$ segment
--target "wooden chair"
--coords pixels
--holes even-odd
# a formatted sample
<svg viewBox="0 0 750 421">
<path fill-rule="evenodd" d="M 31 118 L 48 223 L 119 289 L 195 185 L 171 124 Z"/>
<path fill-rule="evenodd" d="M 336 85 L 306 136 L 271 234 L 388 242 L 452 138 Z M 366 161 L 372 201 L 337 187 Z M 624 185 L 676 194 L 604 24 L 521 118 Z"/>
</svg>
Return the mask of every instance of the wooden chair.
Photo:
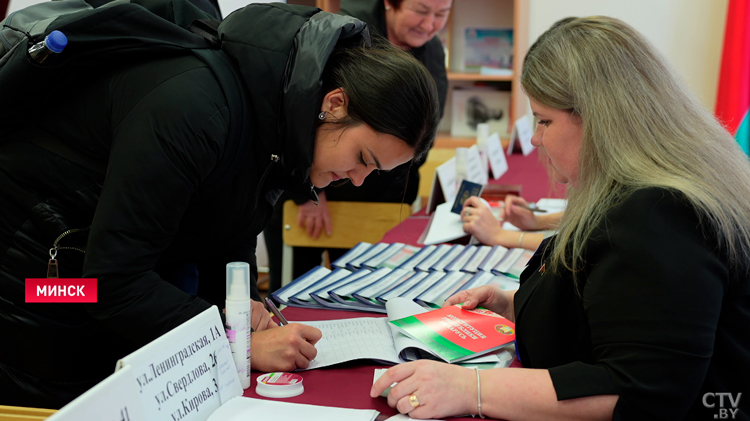
<svg viewBox="0 0 750 421">
<path fill-rule="evenodd" d="M 6 406 L 0 405 L 0 421 L 41 421 L 46 419 L 56 412 L 56 410 L 48 409 L 24 407 L 10 406 Z"/>
<path fill-rule="evenodd" d="M 411 212 L 411 207 L 405 204 L 361 202 L 329 201 L 328 206 L 332 221 L 332 234 L 329 238 L 324 232 L 316 241 L 306 234 L 306 229 L 297 225 L 298 207 L 293 201 L 289 200 L 284 203 L 283 214 L 283 226 L 282 285 L 288 285 L 292 280 L 292 268 L 293 254 L 292 247 L 350 248 L 361 242 L 375 243 L 381 240 L 385 233 L 407 218 Z"/>
</svg>

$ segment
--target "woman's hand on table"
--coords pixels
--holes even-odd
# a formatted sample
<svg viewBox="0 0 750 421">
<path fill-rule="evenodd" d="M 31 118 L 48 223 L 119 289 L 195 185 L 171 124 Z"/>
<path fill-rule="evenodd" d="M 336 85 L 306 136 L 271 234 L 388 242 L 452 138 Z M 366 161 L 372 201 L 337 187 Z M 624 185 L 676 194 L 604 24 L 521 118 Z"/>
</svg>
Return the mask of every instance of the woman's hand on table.
<svg viewBox="0 0 750 421">
<path fill-rule="evenodd" d="M 369 395 L 374 398 L 379 396 L 383 391 L 394 383 L 399 383 L 391 388 L 387 398 L 388 405 L 413 418 L 441 418 L 458 415 L 477 413 L 477 388 L 476 375 L 473 369 L 468 369 L 460 366 L 427 360 L 421 360 L 412 362 L 400 364 L 389 369 L 373 384 Z M 416 401 L 409 399 L 412 395 L 416 396 Z"/>
<path fill-rule="evenodd" d="M 298 368 L 307 368 L 318 353 L 314 345 L 321 339 L 322 332 L 314 327 L 298 323 L 291 323 L 284 326 L 253 333 L 251 337 L 252 355 L 251 363 L 253 369 L 264 372 L 283 371 L 292 371 Z"/>
<path fill-rule="evenodd" d="M 298 226 L 305 228 L 308 235 L 313 239 L 317 240 L 324 229 L 327 236 L 332 236 L 332 228 L 331 219 L 326 199 L 325 192 L 321 191 L 318 195 L 319 202 L 318 206 L 311 200 L 299 205 L 298 212 Z"/>
<path fill-rule="evenodd" d="M 514 307 L 513 302 L 515 291 L 505 291 L 494 285 L 486 285 L 479 287 L 461 291 L 448 298 L 443 305 L 444 307 L 461 303 L 463 308 L 472 309 L 480 306 L 495 312 L 512 321 L 515 321 Z"/>
</svg>

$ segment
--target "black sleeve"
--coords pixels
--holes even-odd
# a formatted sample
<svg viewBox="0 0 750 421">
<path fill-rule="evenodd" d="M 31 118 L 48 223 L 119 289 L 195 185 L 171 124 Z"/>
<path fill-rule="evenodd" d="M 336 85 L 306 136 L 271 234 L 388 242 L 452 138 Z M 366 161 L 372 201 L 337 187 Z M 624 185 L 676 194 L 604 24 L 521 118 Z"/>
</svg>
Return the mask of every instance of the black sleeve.
<svg viewBox="0 0 750 421">
<path fill-rule="evenodd" d="M 226 293 L 226 267 L 227 263 L 236 262 L 247 262 L 250 266 L 250 278 L 251 298 L 256 301 L 261 301 L 259 291 L 257 286 L 258 270 L 255 252 L 257 241 L 257 237 L 253 237 L 245 246 L 237 249 L 230 254 L 218 258 L 201 260 L 198 263 L 199 281 L 199 288 L 198 295 L 205 300 L 221 309 L 225 307 Z"/>
<path fill-rule="evenodd" d="M 593 364 L 573 363 L 549 369 L 559 399 L 565 399 L 611 393 L 611 383 L 619 397 L 614 418 L 633 419 L 682 419 L 700 390 L 710 362 L 725 289 L 729 274 L 726 264 L 714 248 L 715 243 L 706 239 L 695 212 L 681 197 L 659 189 L 637 191 L 622 205 L 611 212 L 587 244 L 586 263 L 589 270 L 582 296 L 591 334 Z M 676 414 L 675 408 L 685 412 Z"/>
<path fill-rule="evenodd" d="M 435 82 L 437 90 L 440 109 L 440 116 L 443 117 L 444 113 L 447 96 L 448 84 L 445 59 L 445 52 L 442 43 L 438 37 L 436 36 L 425 44 L 424 53 L 421 57 L 417 57 L 425 66 L 428 71 L 432 76 Z"/>
<path fill-rule="evenodd" d="M 161 279 L 154 269 L 160 256 L 169 245 L 179 229 L 180 221 L 196 189 L 215 166 L 228 134 L 228 114 L 221 90 L 208 69 L 200 68 L 184 72 L 157 85 L 131 108 L 113 112 L 123 118 L 113 123 L 113 137 L 108 168 L 97 209 L 92 224 L 84 266 L 84 277 L 98 278 L 98 302 L 87 306 L 88 312 L 102 323 L 138 344 L 146 343 L 175 327 L 209 307 L 209 302 L 188 295 Z M 122 86 L 123 93 L 129 86 Z"/>
</svg>

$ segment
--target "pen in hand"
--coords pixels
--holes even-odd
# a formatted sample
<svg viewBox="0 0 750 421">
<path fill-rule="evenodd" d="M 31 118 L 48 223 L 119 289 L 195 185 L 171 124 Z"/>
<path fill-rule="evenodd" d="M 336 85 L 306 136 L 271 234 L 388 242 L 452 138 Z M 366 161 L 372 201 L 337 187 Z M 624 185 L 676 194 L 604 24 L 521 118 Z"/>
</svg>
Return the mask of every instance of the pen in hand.
<svg viewBox="0 0 750 421">
<path fill-rule="evenodd" d="M 534 203 L 530 203 L 526 206 L 521 204 L 514 204 L 514 205 L 530 211 L 533 212 L 544 213 L 548 212 L 546 210 L 538 208 L 536 204 Z"/>
<path fill-rule="evenodd" d="M 279 321 L 282 326 L 289 324 L 285 317 L 281 314 L 280 310 L 275 305 L 270 297 L 266 297 L 265 302 L 267 307 Z"/>
</svg>

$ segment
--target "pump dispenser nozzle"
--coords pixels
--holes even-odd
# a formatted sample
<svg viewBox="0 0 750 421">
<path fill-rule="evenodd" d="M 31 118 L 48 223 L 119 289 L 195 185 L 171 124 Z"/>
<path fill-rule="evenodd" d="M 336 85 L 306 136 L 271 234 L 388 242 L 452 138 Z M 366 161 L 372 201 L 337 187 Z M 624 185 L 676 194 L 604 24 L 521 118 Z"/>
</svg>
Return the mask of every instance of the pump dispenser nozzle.
<svg viewBox="0 0 750 421">
<path fill-rule="evenodd" d="M 227 275 L 226 273 L 227 284 L 226 299 L 234 301 L 243 300 L 241 301 L 250 300 L 249 273 L 249 264 L 244 262 L 233 262 L 226 265 Z"/>
</svg>

